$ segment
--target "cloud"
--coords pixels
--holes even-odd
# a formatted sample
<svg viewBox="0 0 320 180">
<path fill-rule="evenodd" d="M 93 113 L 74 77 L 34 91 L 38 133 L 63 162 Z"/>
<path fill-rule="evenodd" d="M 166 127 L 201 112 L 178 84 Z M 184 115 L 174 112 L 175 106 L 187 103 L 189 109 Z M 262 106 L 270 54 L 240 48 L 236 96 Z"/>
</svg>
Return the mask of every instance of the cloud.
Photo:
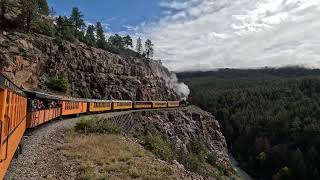
<svg viewBox="0 0 320 180">
<path fill-rule="evenodd" d="M 133 29 L 140 34 L 145 34 L 145 38 L 151 38 L 155 45 L 155 54 L 156 58 L 162 59 L 165 65 L 171 69 L 176 71 L 193 70 L 206 70 L 229 67 L 230 68 L 251 68 L 269 66 L 302 65 L 310 67 L 320 67 L 320 23 L 319 19 L 320 9 L 320 1 L 314 0 L 241 0 L 234 1 L 225 0 L 167 0 L 160 3 L 165 11 L 171 11 L 156 22 L 147 22 Z"/>
</svg>

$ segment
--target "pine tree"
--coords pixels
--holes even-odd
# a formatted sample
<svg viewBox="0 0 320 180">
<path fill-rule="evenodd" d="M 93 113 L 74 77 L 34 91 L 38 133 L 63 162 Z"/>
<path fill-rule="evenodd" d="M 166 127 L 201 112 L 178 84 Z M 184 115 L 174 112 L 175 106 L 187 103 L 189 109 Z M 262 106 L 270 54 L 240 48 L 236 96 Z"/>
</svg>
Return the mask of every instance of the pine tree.
<svg viewBox="0 0 320 180">
<path fill-rule="evenodd" d="M 91 46 L 95 46 L 96 42 L 96 39 L 94 33 L 95 29 L 94 25 L 89 25 L 86 32 L 86 37 L 85 35 L 87 43 L 87 44 Z"/>
<path fill-rule="evenodd" d="M 75 39 L 74 35 L 73 34 L 72 28 L 72 24 L 71 24 L 69 19 L 67 17 L 63 16 L 59 16 L 56 20 L 56 23 L 57 37 L 63 39 L 73 42 Z"/>
<path fill-rule="evenodd" d="M 116 47 L 120 49 L 123 49 L 124 47 L 124 43 L 123 38 L 118 34 L 114 34 L 116 35 L 110 36 L 108 41 L 111 45 Z"/>
<path fill-rule="evenodd" d="M 96 27 L 97 39 L 96 43 L 98 48 L 100 48 L 105 49 L 107 45 L 105 36 L 103 28 L 101 24 L 101 22 L 97 22 Z"/>
<path fill-rule="evenodd" d="M 56 27 L 57 31 L 61 31 L 63 27 L 65 19 L 63 16 L 58 16 L 60 17 L 56 18 Z"/>
<path fill-rule="evenodd" d="M 142 41 L 140 37 L 137 39 L 136 50 L 136 52 L 140 54 L 142 54 L 142 47 L 143 49 L 142 45 Z"/>
<path fill-rule="evenodd" d="M 27 33 L 31 30 L 32 26 L 32 25 L 37 17 L 38 13 L 37 5 L 37 1 L 35 0 L 19 0 L 19 8 L 21 12 L 18 17 L 20 22 L 24 29 Z"/>
<path fill-rule="evenodd" d="M 74 36 L 77 38 L 78 31 L 81 30 L 81 31 L 85 28 L 85 24 L 83 19 L 83 15 L 81 11 L 80 12 L 79 8 L 75 7 L 72 9 L 72 13 L 70 17 L 70 22 L 72 23 L 74 30 Z"/>
<path fill-rule="evenodd" d="M 149 58 L 153 57 L 154 51 L 153 46 L 154 46 L 151 41 L 151 40 L 148 39 L 145 43 L 145 53 L 147 58 Z"/>
<path fill-rule="evenodd" d="M 126 47 L 126 48 L 131 47 L 132 49 L 133 45 L 132 38 L 128 35 L 122 38 L 123 42 Z"/>
<path fill-rule="evenodd" d="M 45 15 L 49 15 L 49 9 L 48 5 L 47 0 L 37 0 L 38 8 L 38 12 L 41 14 Z"/>
</svg>

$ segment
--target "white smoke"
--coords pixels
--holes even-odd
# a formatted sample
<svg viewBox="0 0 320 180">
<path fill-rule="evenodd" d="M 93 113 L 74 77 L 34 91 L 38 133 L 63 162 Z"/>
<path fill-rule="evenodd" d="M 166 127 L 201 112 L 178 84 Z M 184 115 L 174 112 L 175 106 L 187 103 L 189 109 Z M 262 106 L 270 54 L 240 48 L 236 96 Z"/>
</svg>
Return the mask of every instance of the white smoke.
<svg viewBox="0 0 320 180">
<path fill-rule="evenodd" d="M 190 93 L 190 90 L 188 86 L 184 83 L 179 82 L 177 77 L 175 73 L 172 73 L 169 80 L 167 82 L 168 87 L 172 88 L 181 98 L 182 99 L 187 99 Z"/>
</svg>

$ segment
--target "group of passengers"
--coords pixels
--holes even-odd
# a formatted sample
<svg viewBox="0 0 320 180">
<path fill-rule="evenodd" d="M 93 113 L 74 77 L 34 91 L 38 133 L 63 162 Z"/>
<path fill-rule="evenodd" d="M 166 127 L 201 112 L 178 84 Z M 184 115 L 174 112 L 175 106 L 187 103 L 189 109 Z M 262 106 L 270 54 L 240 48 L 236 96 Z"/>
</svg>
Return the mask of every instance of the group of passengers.
<svg viewBox="0 0 320 180">
<path fill-rule="evenodd" d="M 42 101 L 44 100 L 36 99 L 31 99 L 29 98 L 30 103 L 28 103 L 31 107 L 28 108 L 33 112 L 34 111 L 36 111 L 46 109 L 51 109 L 59 107 L 59 105 L 56 101 L 50 100 Z"/>
</svg>

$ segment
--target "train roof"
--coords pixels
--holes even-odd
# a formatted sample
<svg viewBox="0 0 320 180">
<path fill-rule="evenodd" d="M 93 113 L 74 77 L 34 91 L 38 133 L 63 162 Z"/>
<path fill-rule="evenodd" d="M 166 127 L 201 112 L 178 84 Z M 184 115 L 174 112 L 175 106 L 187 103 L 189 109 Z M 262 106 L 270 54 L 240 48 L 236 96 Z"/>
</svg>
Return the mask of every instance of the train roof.
<svg viewBox="0 0 320 180">
<path fill-rule="evenodd" d="M 70 101 L 93 102 L 131 102 L 133 101 L 125 100 L 108 100 L 90 99 L 76 98 L 60 96 L 61 95 L 55 95 L 47 93 L 31 90 L 24 90 L 25 93 L 31 96 L 33 96 L 33 98 L 47 99 L 58 100 L 66 101 Z"/>
<path fill-rule="evenodd" d="M 33 96 L 33 98 L 48 99 L 55 100 L 72 101 L 88 101 L 88 99 L 75 98 L 69 97 L 65 97 L 63 96 L 50 94 L 42 92 L 30 90 L 24 90 L 25 93 L 29 95 Z"/>
<path fill-rule="evenodd" d="M 30 90 L 24 90 L 26 94 L 27 93 L 29 95 L 34 97 L 34 98 L 49 99 L 57 100 L 61 100 L 63 99 L 62 96 L 53 95 L 42 92 Z"/>
<path fill-rule="evenodd" d="M 154 101 L 133 101 L 135 102 L 139 102 L 137 103 L 143 102 L 147 102 L 152 103 Z"/>
<path fill-rule="evenodd" d="M 14 83 L 6 76 L 2 73 L 0 71 L 0 88 L 5 88 L 15 92 L 23 96 L 27 96 L 26 95 L 21 88 L 20 88 Z"/>
<path fill-rule="evenodd" d="M 112 100 L 106 100 L 92 99 L 87 99 L 87 102 L 112 102 Z"/>
<path fill-rule="evenodd" d="M 128 100 L 110 100 L 113 102 L 132 102 L 134 101 Z"/>
</svg>

